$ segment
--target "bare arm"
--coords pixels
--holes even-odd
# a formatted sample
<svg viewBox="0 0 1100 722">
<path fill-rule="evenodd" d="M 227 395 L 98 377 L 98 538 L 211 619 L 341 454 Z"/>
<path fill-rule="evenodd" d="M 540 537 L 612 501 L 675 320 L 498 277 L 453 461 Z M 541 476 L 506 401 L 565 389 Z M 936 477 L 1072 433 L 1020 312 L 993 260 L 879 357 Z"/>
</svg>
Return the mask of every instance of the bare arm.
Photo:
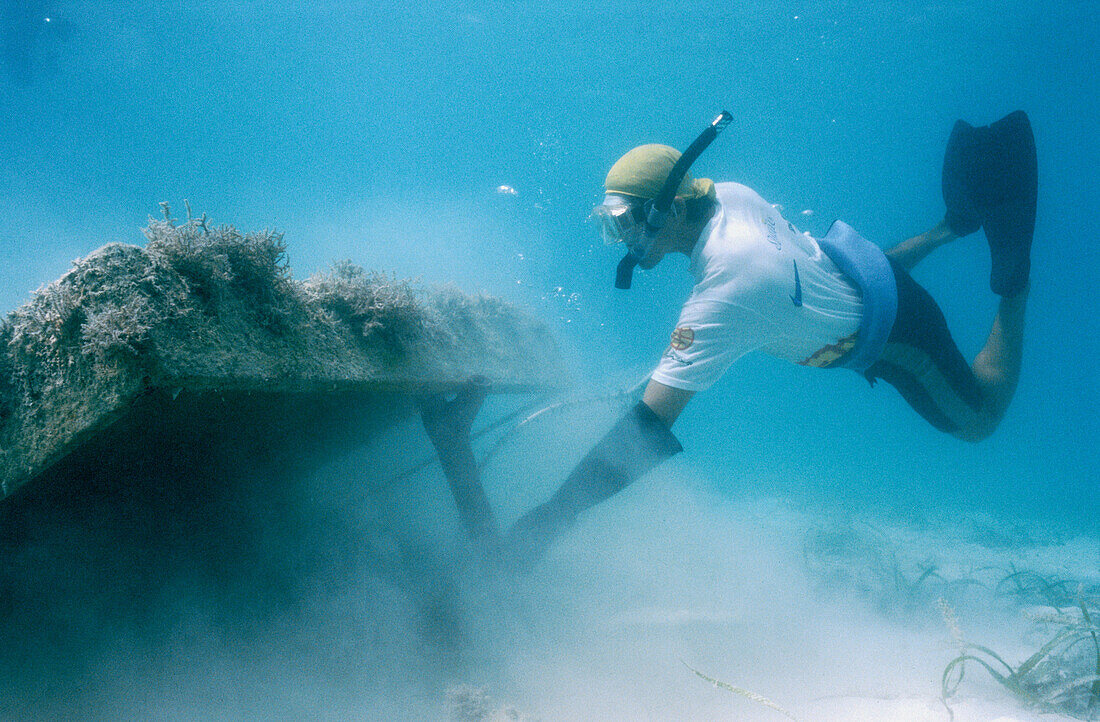
<svg viewBox="0 0 1100 722">
<path fill-rule="evenodd" d="M 651 379 L 648 383 L 642 401 L 670 428 L 693 396 L 694 392 L 671 387 Z"/>
</svg>

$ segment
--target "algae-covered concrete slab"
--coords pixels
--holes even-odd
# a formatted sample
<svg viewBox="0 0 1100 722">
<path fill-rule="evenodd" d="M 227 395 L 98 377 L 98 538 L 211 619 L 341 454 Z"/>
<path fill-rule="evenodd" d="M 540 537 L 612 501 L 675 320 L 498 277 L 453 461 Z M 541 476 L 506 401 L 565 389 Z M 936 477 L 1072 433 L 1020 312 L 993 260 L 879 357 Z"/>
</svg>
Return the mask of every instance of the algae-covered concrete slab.
<svg viewBox="0 0 1100 722">
<path fill-rule="evenodd" d="M 269 231 L 243 234 L 230 227 L 210 228 L 204 218 L 178 224 L 167 218 L 146 227 L 146 247 L 112 243 L 77 261 L 67 275 L 43 288 L 2 323 L 0 337 L 0 499 L 38 478 L 57 480 L 119 468 L 172 466 L 163 454 L 200 445 L 241 442 L 243 426 L 270 451 L 284 444 L 315 453 L 291 455 L 298 460 L 327 453 L 337 444 L 353 443 L 370 429 L 413 412 L 417 396 L 452 389 L 474 374 L 486 377 L 494 391 L 522 391 L 561 384 L 563 367 L 551 335 L 543 324 L 503 301 L 444 288 L 420 289 L 345 262 L 301 282 L 290 276 L 281 235 Z M 189 453 L 189 464 L 205 464 L 202 453 Z"/>
</svg>

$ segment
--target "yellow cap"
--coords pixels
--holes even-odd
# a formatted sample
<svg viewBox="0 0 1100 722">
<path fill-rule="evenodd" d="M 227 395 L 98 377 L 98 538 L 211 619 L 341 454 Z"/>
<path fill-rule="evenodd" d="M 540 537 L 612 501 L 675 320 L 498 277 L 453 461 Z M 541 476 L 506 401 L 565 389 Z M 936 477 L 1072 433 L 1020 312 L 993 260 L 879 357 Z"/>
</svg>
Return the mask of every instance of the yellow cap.
<svg viewBox="0 0 1100 722">
<path fill-rule="evenodd" d="M 632 149 L 616 162 L 609 171 L 605 181 L 605 192 L 644 198 L 655 198 L 659 193 L 675 163 L 682 156 L 679 151 L 669 146 L 658 144 L 647 144 Z M 686 173 L 676 193 L 676 198 L 689 199 L 705 197 L 715 198 L 714 183 L 708 178 L 693 179 Z"/>
</svg>

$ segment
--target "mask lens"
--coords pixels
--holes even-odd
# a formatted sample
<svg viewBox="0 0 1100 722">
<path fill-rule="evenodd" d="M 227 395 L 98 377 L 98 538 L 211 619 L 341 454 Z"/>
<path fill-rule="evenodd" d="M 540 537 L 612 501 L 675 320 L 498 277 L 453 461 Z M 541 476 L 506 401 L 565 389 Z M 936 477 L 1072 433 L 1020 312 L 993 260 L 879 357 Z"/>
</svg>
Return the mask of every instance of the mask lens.
<svg viewBox="0 0 1100 722">
<path fill-rule="evenodd" d="M 640 230 L 639 214 L 635 210 L 634 206 L 626 204 L 605 205 L 596 206 L 591 216 L 596 221 L 599 233 L 604 243 L 609 245 L 623 242 L 630 243 Z"/>
</svg>

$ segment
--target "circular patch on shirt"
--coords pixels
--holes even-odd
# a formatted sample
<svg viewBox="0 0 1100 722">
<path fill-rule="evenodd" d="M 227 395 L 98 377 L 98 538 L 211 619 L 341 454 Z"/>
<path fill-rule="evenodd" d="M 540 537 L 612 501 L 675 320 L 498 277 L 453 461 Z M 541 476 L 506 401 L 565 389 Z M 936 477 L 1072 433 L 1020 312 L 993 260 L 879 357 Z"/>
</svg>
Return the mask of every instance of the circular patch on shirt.
<svg viewBox="0 0 1100 722">
<path fill-rule="evenodd" d="M 677 350 L 684 350 L 691 346 L 694 340 L 694 333 L 692 329 L 688 327 L 677 327 L 671 335 L 671 347 Z"/>
</svg>

